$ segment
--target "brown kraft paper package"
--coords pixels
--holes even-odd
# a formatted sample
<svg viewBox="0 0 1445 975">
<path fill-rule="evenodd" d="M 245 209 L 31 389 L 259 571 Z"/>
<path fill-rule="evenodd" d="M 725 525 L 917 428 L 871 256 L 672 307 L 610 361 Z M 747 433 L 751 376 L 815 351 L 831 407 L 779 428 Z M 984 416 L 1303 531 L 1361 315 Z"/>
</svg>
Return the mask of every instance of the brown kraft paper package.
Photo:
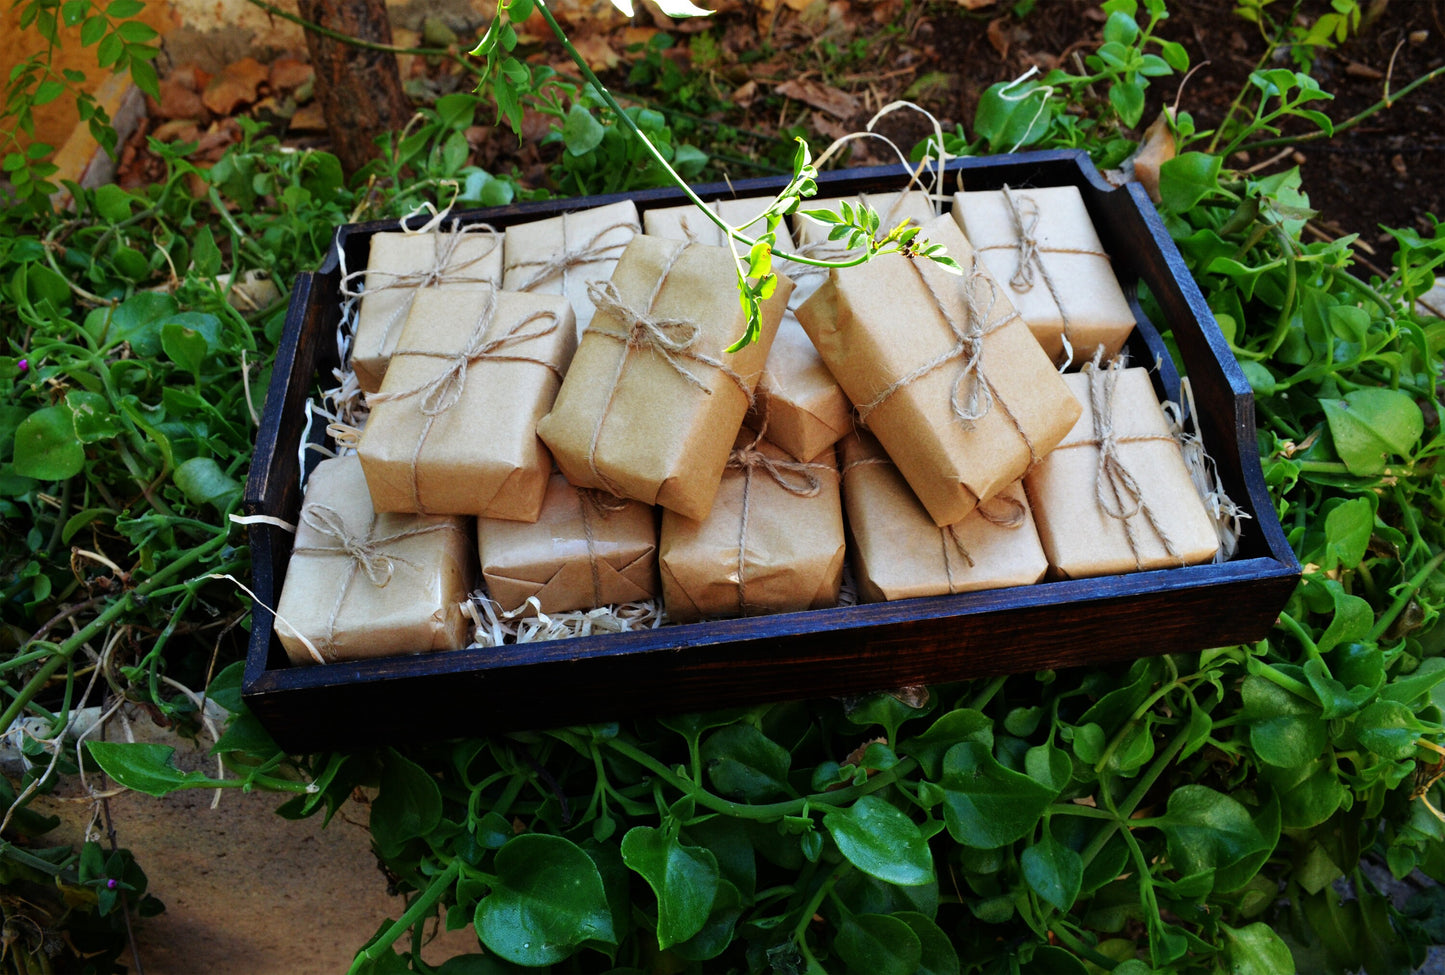
<svg viewBox="0 0 1445 975">
<path fill-rule="evenodd" d="M 735 267 L 729 250 L 640 235 L 629 244 L 610 281 L 592 286 L 598 310 L 581 343 L 551 412 L 538 423 L 538 432 L 570 483 L 661 506 L 698 520 L 707 515 L 792 286 L 782 275 L 776 291 L 762 306 L 763 318 L 760 338 L 734 354 L 723 351 L 745 332 L 745 319 L 737 296 Z"/>
<path fill-rule="evenodd" d="M 343 294 L 352 295 L 351 281 L 361 277 L 363 285 L 349 361 L 362 390 L 369 393 L 379 390 L 392 354 L 416 298 L 425 291 L 483 285 L 496 288 L 501 282 L 503 266 L 503 236 L 487 225 L 476 224 L 451 233 L 382 232 L 372 235 L 367 269 L 349 273 L 342 283 Z"/>
<path fill-rule="evenodd" d="M 1080 578 L 1208 562 L 1214 557 L 1219 541 L 1214 524 L 1190 477 L 1178 442 L 1171 433 L 1145 368 L 1093 367 L 1064 377 L 1087 407 L 1084 415 L 1058 448 L 1024 479 L 1054 576 Z"/>
<path fill-rule="evenodd" d="M 659 558 L 665 609 L 671 622 L 688 622 L 706 617 L 747 616 L 833 606 L 838 599 L 845 547 L 837 471 L 832 447 L 810 463 L 795 462 L 783 451 L 744 428 L 738 437 L 712 511 L 702 522 L 663 512 Z"/>
<path fill-rule="evenodd" d="M 307 664 L 464 647 L 470 638 L 469 622 L 459 605 L 468 598 L 474 561 L 465 518 L 374 513 L 358 459 L 349 456 L 320 462 L 309 478 L 285 582 L 276 610 L 276 633 L 293 664 Z"/>
<path fill-rule="evenodd" d="M 638 502 L 618 499 L 597 491 L 573 488 L 560 473 L 554 473 L 549 481 L 539 520 L 533 524 L 484 518 L 478 519 L 478 540 L 483 574 L 490 595 L 507 613 L 516 609 L 535 596 L 543 613 L 556 613 L 649 599 L 658 595 L 656 510 Z"/>
<path fill-rule="evenodd" d="M 561 296 L 458 289 L 419 295 L 380 392 L 367 398 L 372 409 L 358 448 L 377 510 L 449 514 L 470 514 L 524 521 L 536 520 L 553 464 L 535 432 L 536 422 L 551 406 L 574 351 L 575 336 L 571 308 Z"/>
<path fill-rule="evenodd" d="M 932 260 L 891 253 L 854 268 L 833 270 L 822 287 L 799 310 L 799 318 L 825 363 L 938 526 L 957 524 L 978 505 L 1016 481 L 1070 431 L 1082 408 L 997 284 L 979 262 L 951 216 L 944 215 L 924 226 L 921 236 L 943 245 L 964 271 L 953 275 Z"/>
<path fill-rule="evenodd" d="M 977 508 L 957 525 L 937 527 L 872 436 L 862 432 L 845 437 L 841 443 L 844 508 L 854 551 L 853 571 L 860 601 L 868 602 L 1027 585 L 1040 581 L 1048 567 L 1021 483 L 1017 482 Z"/>
</svg>

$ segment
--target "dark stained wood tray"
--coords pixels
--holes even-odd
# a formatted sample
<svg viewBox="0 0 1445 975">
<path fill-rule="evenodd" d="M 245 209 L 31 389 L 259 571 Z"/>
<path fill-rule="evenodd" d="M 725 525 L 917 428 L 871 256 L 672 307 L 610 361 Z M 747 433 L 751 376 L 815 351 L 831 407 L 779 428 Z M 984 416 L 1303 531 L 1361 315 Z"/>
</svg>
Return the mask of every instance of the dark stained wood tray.
<svg viewBox="0 0 1445 975">
<path fill-rule="evenodd" d="M 1258 640 L 1268 632 L 1301 573 L 1276 516 L 1260 470 L 1251 390 L 1153 206 L 1140 186 L 1109 187 L 1082 152 L 1036 152 L 952 160 L 947 180 L 971 190 L 1077 185 L 1140 322 L 1129 346 L 1134 363 L 1162 362 L 1155 379 L 1160 396 L 1178 400 L 1178 379 L 1158 328 L 1143 315 L 1134 296 L 1145 285 L 1161 309 L 1193 387 L 1199 429 L 1229 496 L 1249 515 L 1237 554 L 1226 563 L 734 620 L 702 622 L 643 631 L 491 648 L 399 656 L 312 666 L 292 666 L 271 629 L 292 543 L 289 532 L 260 523 L 249 528 L 256 596 L 242 696 L 281 746 L 292 753 L 616 719 L 635 714 L 703 710 L 773 700 L 815 698 L 1026 671 L 1073 667 Z M 292 295 L 245 494 L 246 512 L 297 521 L 305 408 L 336 365 L 341 251 L 349 268 L 364 267 L 371 234 L 400 227 L 395 221 L 342 226 L 321 269 L 299 275 Z M 608 196 L 577 200 L 540 201 L 455 214 L 458 223 L 487 222 L 499 228 L 625 198 Z M 901 166 L 825 172 L 819 180 L 819 198 L 903 188 Z M 702 198 L 765 196 L 782 188 L 782 179 L 757 179 L 698 188 Z M 630 193 L 640 210 L 686 203 L 676 189 Z"/>
</svg>

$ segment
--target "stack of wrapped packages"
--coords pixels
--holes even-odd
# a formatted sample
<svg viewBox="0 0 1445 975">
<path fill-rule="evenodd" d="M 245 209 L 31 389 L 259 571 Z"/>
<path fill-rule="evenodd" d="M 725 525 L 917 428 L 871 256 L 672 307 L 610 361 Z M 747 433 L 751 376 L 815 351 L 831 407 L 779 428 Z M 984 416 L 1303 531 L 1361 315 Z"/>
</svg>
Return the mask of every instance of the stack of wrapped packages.
<svg viewBox="0 0 1445 975">
<path fill-rule="evenodd" d="M 659 619 L 674 623 L 838 606 L 848 567 L 852 594 L 867 603 L 1196 564 L 1214 558 L 1220 540 L 1145 369 L 1127 367 L 1118 355 L 1135 322 L 1077 189 L 1055 188 L 958 193 L 946 215 L 918 190 L 812 203 L 810 207 L 873 206 L 885 231 L 907 220 L 954 258 L 963 273 L 900 252 L 842 269 L 782 261 L 778 288 L 764 304 L 758 341 L 727 352 L 745 327 L 728 237 L 709 216 L 691 207 L 638 212 L 630 201 L 509 227 L 373 235 L 350 359 L 370 410 L 354 453 L 321 462 L 309 478 L 275 629 L 293 661 L 304 664 L 465 646 L 473 640 L 478 602 L 506 616 L 587 613 L 661 600 Z M 816 260 L 848 260 L 829 224 L 800 216 L 779 231 L 778 251 Z M 718 219 L 735 227 L 766 210 L 767 199 L 711 203 Z"/>
</svg>

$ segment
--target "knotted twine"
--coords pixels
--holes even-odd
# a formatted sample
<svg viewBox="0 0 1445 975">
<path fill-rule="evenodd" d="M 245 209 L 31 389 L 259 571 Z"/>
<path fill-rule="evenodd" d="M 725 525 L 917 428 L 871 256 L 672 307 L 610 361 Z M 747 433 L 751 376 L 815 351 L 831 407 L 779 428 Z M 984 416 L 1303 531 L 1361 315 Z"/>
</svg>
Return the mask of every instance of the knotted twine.
<svg viewBox="0 0 1445 975">
<path fill-rule="evenodd" d="M 937 312 L 949 328 L 955 340 L 950 348 L 887 386 L 868 402 L 858 407 L 858 421 L 866 426 L 868 416 L 898 391 L 957 358 L 963 362 L 950 390 L 950 407 L 953 415 L 967 431 L 997 403 L 1028 449 L 1032 464 L 1040 459 L 1032 440 L 992 384 L 984 367 L 984 340 L 987 335 L 1020 318 L 1015 310 L 996 321 L 990 322 L 1000 298 L 999 291 L 991 276 L 982 270 L 976 254 L 973 254 L 964 281 L 964 297 L 968 315 L 967 325 L 961 325 L 950 312 L 915 258 L 910 255 L 906 258 L 931 298 Z M 979 298 L 980 285 L 987 289 L 987 300 Z"/>
<path fill-rule="evenodd" d="M 629 304 L 621 295 L 612 280 L 588 282 L 587 293 L 596 310 L 621 325 L 621 331 L 599 326 L 595 317 L 587 332 L 619 342 L 624 346 L 589 443 L 586 461 L 592 476 L 611 494 L 625 496 L 624 489 L 599 469 L 597 455 L 603 429 L 634 350 L 650 350 L 680 377 L 710 397 L 713 391 L 683 363 L 691 361 L 715 368 L 735 384 L 751 407 L 754 395 L 745 380 L 719 359 L 692 350 L 703 332 L 700 325 L 691 319 L 654 317 L 653 308 L 671 271 L 690 245 L 684 244 L 675 248 L 664 264 L 645 303 L 640 307 Z"/>
<path fill-rule="evenodd" d="M 582 523 L 590 571 L 593 596 L 592 607 L 602 606 L 600 567 L 597 553 L 595 532 L 589 510 L 605 519 L 609 514 L 622 510 L 627 504 L 626 500 L 600 490 L 584 488 L 573 488 L 578 496 L 580 517 Z"/>
<path fill-rule="evenodd" d="M 526 292 L 532 291 L 559 273 L 562 275 L 562 291 L 566 294 L 567 272 L 573 268 L 610 259 L 627 246 L 628 240 L 617 241 L 609 244 L 602 244 L 603 238 L 614 230 L 623 229 L 636 231 L 636 225 L 630 221 L 620 221 L 600 229 L 585 241 L 569 247 L 567 243 L 567 218 L 569 214 L 561 215 L 562 225 L 563 249 L 545 258 L 510 263 L 509 269 L 526 268 L 537 268 L 532 274 L 508 289 Z"/>
<path fill-rule="evenodd" d="M 403 234 L 414 237 L 431 237 L 433 245 L 433 263 L 422 270 L 402 273 L 378 268 L 365 268 L 345 273 L 339 285 L 343 298 L 360 298 L 376 292 L 406 289 L 408 294 L 387 319 L 377 343 L 377 350 L 384 351 L 398 322 L 405 322 L 420 290 L 442 284 L 488 284 L 495 287 L 498 283 L 493 277 L 458 274 L 489 257 L 502 240 L 498 231 L 489 224 L 471 224 L 448 233 L 432 231 L 435 219 L 416 232 L 403 228 Z M 462 261 L 456 261 L 456 254 L 463 241 L 476 234 L 487 234 L 491 244 L 484 252 Z M 361 289 L 355 288 L 354 282 L 360 278 L 363 282 Z"/>
<path fill-rule="evenodd" d="M 1059 445 L 1056 450 L 1085 446 L 1097 447 L 1095 498 L 1099 509 L 1122 523 L 1126 539 L 1137 568 L 1143 569 L 1133 518 L 1141 514 L 1161 543 L 1169 556 L 1185 564 L 1175 545 L 1145 500 L 1137 479 L 1124 462 L 1119 450 L 1120 444 L 1158 441 L 1178 445 L 1177 439 L 1171 434 L 1119 436 L 1114 429 L 1114 396 L 1118 378 L 1124 367 L 1124 359 L 1116 358 L 1107 366 L 1100 366 L 1101 352 L 1097 352 L 1088 370 L 1089 378 L 1089 401 L 1094 438 Z"/>
<path fill-rule="evenodd" d="M 1012 497 L 1000 495 L 978 505 L 974 510 L 983 519 L 999 527 L 1012 530 L 1021 527 L 1027 521 L 1027 509 L 1023 503 Z M 940 535 L 941 557 L 950 594 L 958 592 L 954 578 L 949 552 L 950 544 L 970 569 L 976 566 L 976 562 L 966 547 L 958 530 L 960 522 L 937 529 Z M 858 459 L 845 465 L 842 471 L 843 475 L 858 467 L 872 465 L 894 466 L 889 457 L 871 456 Z"/>
<path fill-rule="evenodd" d="M 345 555 L 348 561 L 346 572 L 326 621 L 323 646 L 334 650 L 335 628 L 344 601 L 358 572 L 363 572 L 375 588 L 385 588 L 392 580 L 397 563 L 418 569 L 417 563 L 384 551 L 385 547 L 405 539 L 445 531 L 461 533 L 461 528 L 454 519 L 408 529 L 378 538 L 373 536 L 375 518 L 364 534 L 353 534 L 348 530 L 340 513 L 330 506 L 314 502 L 303 506 L 300 520 L 317 533 L 335 541 L 336 545 L 310 545 L 294 547 L 291 554 Z M 303 637 L 303 641 L 321 663 L 329 662 Z"/>
<path fill-rule="evenodd" d="M 390 391 L 369 396 L 367 401 L 373 405 L 418 396 L 422 397 L 420 411 L 425 420 L 410 462 L 410 486 L 415 511 L 425 514 L 428 510 L 421 500 L 417 467 L 422 450 L 437 419 L 460 402 L 465 388 L 468 371 L 473 363 L 485 361 L 502 362 L 528 362 L 542 366 L 561 380 L 563 371 L 553 362 L 538 357 L 505 352 L 510 347 L 544 337 L 556 331 L 560 320 L 551 310 L 539 310 L 523 317 L 500 334 L 489 338 L 487 334 L 493 325 L 498 302 L 498 291 L 488 288 L 484 306 L 462 348 L 455 351 L 421 350 L 396 350 L 394 357 L 408 356 L 442 359 L 446 366 L 429 380 L 409 389 Z M 528 329 L 533 322 L 547 322 L 544 327 Z"/>
<path fill-rule="evenodd" d="M 740 615 L 747 615 L 747 605 L 745 597 L 746 539 L 752 499 L 751 490 L 754 471 L 760 470 L 784 491 L 801 498 L 811 498 L 817 496 L 823 486 L 817 472 L 824 472 L 838 477 L 838 471 L 830 465 L 772 458 L 757 448 L 767 427 L 765 422 L 762 428 L 750 443 L 743 447 L 732 449 L 727 465 L 731 469 L 742 470 L 744 479 L 742 502 L 738 536 L 737 581 L 738 610 Z"/>
<path fill-rule="evenodd" d="M 1015 270 L 1008 282 L 1014 291 L 1021 294 L 1031 291 L 1037 278 L 1042 280 L 1058 311 L 1061 324 L 1061 338 L 1065 358 L 1062 368 L 1067 368 L 1073 361 L 1074 351 L 1070 335 L 1071 323 L 1058 290 L 1041 254 L 1070 254 L 1101 257 L 1107 264 L 1111 259 L 1107 253 L 1098 250 L 1041 246 L 1036 235 L 1041 216 L 1037 202 L 1034 197 L 1017 195 L 1004 183 L 1002 193 L 1015 231 L 1015 242 L 986 246 L 978 250 L 1012 249 L 1016 251 L 1017 259 Z"/>
</svg>

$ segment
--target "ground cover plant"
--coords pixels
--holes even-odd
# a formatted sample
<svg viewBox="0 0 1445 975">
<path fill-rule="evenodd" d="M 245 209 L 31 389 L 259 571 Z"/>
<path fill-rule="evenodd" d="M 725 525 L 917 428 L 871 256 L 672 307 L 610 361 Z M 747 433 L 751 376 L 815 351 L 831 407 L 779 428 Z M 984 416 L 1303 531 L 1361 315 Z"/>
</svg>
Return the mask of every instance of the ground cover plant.
<svg viewBox="0 0 1445 975">
<path fill-rule="evenodd" d="M 1196 126 L 1185 89 L 1170 123 L 1174 155 L 1159 171 L 1160 211 L 1256 391 L 1264 473 L 1306 575 L 1269 638 L 1255 645 L 1153 656 L 1127 666 L 1034 674 L 871 696 L 533 732 L 413 748 L 284 756 L 239 701 L 239 652 L 248 616 L 224 574 L 245 576 L 244 533 L 232 525 L 290 279 L 320 261 L 336 223 L 405 213 L 424 201 L 481 206 L 539 190 L 472 159 L 464 132 L 524 102 L 553 121 L 564 150 L 553 186 L 565 192 L 595 189 L 582 175 L 632 170 L 637 188 L 660 177 L 598 93 L 499 55 L 494 65 L 514 88 L 488 101 L 458 90 L 441 97 L 366 170 L 348 179 L 326 151 L 287 152 L 256 123 L 210 168 L 189 162 L 186 144 L 151 142 L 166 176 L 138 190 L 72 188 L 74 209 L 54 210 L 43 155 L 9 148 L 4 171 L 27 174 L 0 216 L 0 380 L 10 393 L 0 409 L 1 729 L 30 762 L 0 785 L 0 963 L 15 971 L 120 966 L 127 919 L 154 909 L 140 864 L 105 840 L 49 847 L 29 799 L 84 769 L 153 795 L 220 784 L 284 792 L 280 816 L 332 816 L 366 785 L 375 850 L 410 902 L 356 957 L 356 972 L 428 971 L 419 950 L 431 924 L 475 929 L 478 951 L 439 967 L 449 975 L 549 966 L 559 971 L 986 972 L 1409 971 L 1445 933 L 1436 889 L 1400 906 L 1381 893 L 1371 870 L 1444 879 L 1445 636 L 1439 381 L 1445 324 L 1414 307 L 1445 260 L 1440 222 L 1395 229 L 1390 266 L 1362 269 L 1350 238 L 1318 239 L 1297 168 L 1252 171 L 1236 150 L 1260 154 L 1342 124 L 1311 70 L 1361 23 L 1359 6 L 1343 0 L 1309 17 L 1270 2 L 1240 4 L 1271 43 L 1220 123 Z M 1165 5 L 1112 0 L 1080 60 L 1023 80 L 1000 78 L 982 92 L 974 118 L 944 141 L 949 153 L 1074 146 L 1115 167 L 1133 150 L 1163 88 L 1191 68 L 1188 45 L 1164 39 Z M 177 772 L 165 747 L 108 742 L 104 717 L 129 700 L 194 733 L 202 690 L 232 714 L 216 746 L 226 777 Z M 21 109 L 58 97 L 37 66 L 9 95 Z M 679 163 L 663 114 L 630 109 L 633 121 Z M 640 84 L 688 88 L 643 50 Z M 531 4 L 513 3 L 494 28 L 524 30 Z"/>
</svg>

